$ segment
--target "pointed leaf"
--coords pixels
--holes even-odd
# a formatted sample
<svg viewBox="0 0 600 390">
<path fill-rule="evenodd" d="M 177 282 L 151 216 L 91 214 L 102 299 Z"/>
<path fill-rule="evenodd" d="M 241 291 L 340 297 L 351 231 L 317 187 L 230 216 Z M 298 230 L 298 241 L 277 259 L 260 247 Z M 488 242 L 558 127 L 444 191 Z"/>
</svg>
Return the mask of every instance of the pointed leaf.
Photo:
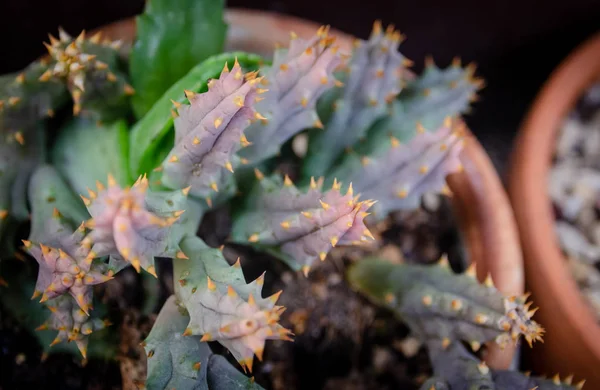
<svg viewBox="0 0 600 390">
<path fill-rule="evenodd" d="M 189 72 L 193 66 L 213 55 L 220 53 L 224 46 L 227 28 L 223 18 L 224 0 L 152 0 L 147 2 L 144 13 L 136 18 L 137 37 L 131 53 L 129 70 L 136 93 L 133 100 L 135 114 L 139 119 L 146 114 L 172 84 Z"/>
</svg>

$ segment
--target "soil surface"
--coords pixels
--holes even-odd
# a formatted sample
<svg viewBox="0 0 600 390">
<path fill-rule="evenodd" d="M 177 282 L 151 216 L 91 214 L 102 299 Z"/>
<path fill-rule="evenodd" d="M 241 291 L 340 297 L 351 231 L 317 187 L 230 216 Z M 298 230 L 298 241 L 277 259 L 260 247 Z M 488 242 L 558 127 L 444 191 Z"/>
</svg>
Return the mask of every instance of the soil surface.
<svg viewBox="0 0 600 390">
<path fill-rule="evenodd" d="M 389 312 L 372 304 L 349 287 L 344 278 L 346 268 L 366 255 L 378 255 L 395 262 L 434 262 L 444 253 L 448 253 L 450 263 L 455 270 L 462 270 L 461 245 L 448 199 L 434 197 L 425 199 L 425 208 L 416 211 L 395 213 L 371 229 L 377 240 L 373 246 L 362 248 L 336 248 L 325 261 L 312 268 L 308 278 L 292 272 L 281 263 L 268 256 L 240 246 L 225 246 L 224 254 L 232 263 L 240 255 L 247 280 L 253 280 L 266 270 L 264 296 L 283 290 L 279 303 L 287 307 L 281 323 L 295 333 L 295 342 L 268 341 L 263 362 L 254 361 L 255 380 L 267 390 L 334 389 L 361 390 L 418 389 L 431 373 L 428 357 L 418 341 L 410 336 L 408 329 Z M 113 331 L 117 330 L 120 338 L 117 360 L 90 359 L 82 363 L 81 358 L 65 354 L 44 354 L 36 338 L 17 324 L 9 312 L 0 306 L 0 389 L 118 389 L 131 390 L 141 388 L 145 379 L 146 359 L 140 343 L 148 334 L 159 308 L 172 291 L 172 270 L 169 261 L 159 261 L 160 288 L 152 300 L 143 299 L 149 291 L 156 291 L 148 281 L 130 268 L 119 273 L 115 279 L 97 288 L 95 292 L 108 309 Z M 228 234 L 229 219 L 227 210 L 217 210 L 205 216 L 198 234 L 211 246 L 221 246 Z M 214 351 L 225 355 L 233 362 L 229 353 L 217 344 L 211 343 Z M 24 258 L 34 265 L 35 260 Z"/>
</svg>

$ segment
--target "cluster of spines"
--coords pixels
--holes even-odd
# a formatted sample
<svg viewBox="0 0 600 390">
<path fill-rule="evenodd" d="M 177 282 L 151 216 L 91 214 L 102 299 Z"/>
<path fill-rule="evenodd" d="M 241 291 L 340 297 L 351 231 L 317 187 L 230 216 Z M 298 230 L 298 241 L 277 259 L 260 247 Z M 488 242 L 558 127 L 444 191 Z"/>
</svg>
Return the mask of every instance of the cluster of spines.
<svg viewBox="0 0 600 390">
<path fill-rule="evenodd" d="M 455 274 L 450 268 L 446 256 L 442 256 L 437 265 L 431 266 L 400 264 L 393 264 L 383 260 L 367 259 L 353 266 L 349 275 L 350 282 L 358 289 L 373 299 L 391 308 L 406 322 L 415 334 L 426 340 L 436 340 L 444 349 L 456 340 L 463 340 L 469 343 L 474 351 L 478 350 L 483 343 L 494 340 L 503 349 L 511 340 L 516 341 L 523 335 L 529 344 L 542 338 L 544 330 L 539 324 L 531 319 L 536 310 L 530 308 L 531 303 L 526 303 L 529 294 L 519 297 L 504 297 L 494 286 L 492 279 L 489 275 L 481 285 L 477 280 L 473 263 L 464 274 Z"/>
<path fill-rule="evenodd" d="M 102 263 L 93 263 L 95 256 L 82 242 L 85 234 L 85 228 L 82 223 L 74 233 L 68 236 L 58 233 L 58 238 L 52 247 L 39 243 L 35 244 L 27 240 L 23 240 L 24 247 L 36 260 L 39 265 L 38 277 L 32 300 L 41 296 L 40 302 L 45 302 L 67 293 L 71 295 L 81 310 L 88 316 L 92 306 L 92 286 L 110 280 L 113 276 L 107 275 L 106 270 Z M 54 225 L 57 230 L 67 228 L 59 222 Z M 61 219 L 60 213 L 55 209 L 53 219 Z M 56 221 L 48 221 L 52 223 Z"/>
<path fill-rule="evenodd" d="M 59 39 L 49 35 L 50 43 L 44 43 L 51 58 L 43 60 L 50 67 L 39 78 L 39 82 L 47 82 L 51 80 L 60 80 L 65 81 L 73 99 L 73 115 L 79 115 L 85 102 L 86 86 L 96 89 L 101 82 L 105 82 L 115 96 L 121 95 L 128 96 L 135 94 L 133 87 L 124 80 L 122 75 L 111 69 L 109 64 L 100 60 L 94 52 L 104 49 L 109 49 L 115 58 L 123 42 L 117 41 L 102 40 L 102 33 L 97 33 L 86 41 L 85 36 L 84 30 L 74 39 L 62 29 L 59 29 Z"/>
<path fill-rule="evenodd" d="M 305 165 L 306 175 L 325 175 L 344 149 L 353 145 L 360 140 L 375 121 L 387 115 L 389 104 L 393 102 L 401 91 L 405 66 L 411 62 L 398 52 L 398 47 L 404 37 L 390 25 L 384 32 L 380 21 L 375 21 L 369 41 L 355 40 L 353 53 L 348 63 L 342 67 L 342 78 L 345 87 L 338 91 L 331 91 L 336 97 L 325 99 L 331 106 L 331 112 L 325 120 L 325 130 L 312 132 L 310 140 L 309 151 Z"/>
<path fill-rule="evenodd" d="M 255 383 L 254 377 L 248 378 L 227 361 L 224 356 L 214 354 L 208 344 L 200 341 L 200 336 L 183 336 L 182 333 L 190 319 L 186 310 L 176 296 L 171 296 L 167 300 L 161 310 L 148 337 L 141 343 L 147 353 L 147 379 L 145 384 L 148 389 L 230 388 L 263 389 Z M 252 360 L 248 366 L 242 365 L 246 370 L 252 367 Z"/>
<path fill-rule="evenodd" d="M 430 57 L 426 58 L 424 70 L 422 74 L 407 81 L 399 96 L 390 107 L 390 115 L 383 121 L 375 125 L 369 132 L 367 139 L 372 138 L 373 133 L 389 132 L 404 140 L 414 135 L 416 128 L 420 125 L 432 129 L 438 129 L 446 116 L 453 117 L 468 113 L 472 110 L 469 104 L 478 100 L 477 92 L 486 85 L 484 81 L 475 76 L 476 65 L 472 63 L 462 69 L 460 60 L 456 57 L 450 66 L 444 69 L 438 68 Z"/>
<path fill-rule="evenodd" d="M 482 285 L 478 284 L 474 262 L 467 269 L 464 274 L 468 279 L 464 279 L 476 289 L 470 298 L 475 301 L 470 305 L 468 297 L 462 298 L 449 292 L 447 297 L 444 292 L 440 294 L 434 290 L 420 294 L 420 303 L 430 315 L 439 315 L 449 319 L 455 316 L 455 321 L 461 321 L 461 317 L 466 314 L 462 320 L 482 329 L 486 333 L 487 328 L 491 331 L 489 335 L 483 335 L 484 338 L 476 339 L 469 341 L 471 347 L 475 352 L 480 348 L 482 342 L 489 341 L 485 338 L 498 334 L 493 340 L 502 348 L 506 347 L 510 340 L 517 341 L 520 336 L 524 337 L 530 346 L 535 341 L 541 341 L 545 330 L 536 322 L 531 319 L 538 308 L 531 309 L 532 302 L 526 303 L 530 294 L 519 296 L 502 297 L 494 285 L 490 274 L 486 277 Z M 446 270 L 450 277 L 457 276 L 450 269 L 447 258 L 443 256 L 438 263 L 439 267 Z M 449 337 L 445 336 L 440 339 L 442 348 L 447 348 L 453 340 Z M 473 333 L 465 331 L 465 332 L 457 337 L 469 337 L 469 333 L 475 337 L 480 337 Z M 387 295 L 386 299 L 391 303 L 396 303 L 392 295 Z M 501 302 L 503 306 L 502 312 L 495 307 L 497 302 Z M 484 306 L 489 298 L 495 302 L 488 307 Z M 457 322 L 456 327 L 461 326 Z"/>
<path fill-rule="evenodd" d="M 377 199 L 378 203 L 373 213 L 376 218 L 384 218 L 391 210 L 412 209 L 419 207 L 422 195 L 429 193 L 440 193 L 446 195 L 452 195 L 445 178 L 450 174 L 462 171 L 463 167 L 459 157 L 464 145 L 464 124 L 455 118 L 446 117 L 441 128 L 434 132 L 427 131 L 422 125 L 417 124 L 417 135 L 405 144 L 391 134 L 387 139 L 380 138 L 375 150 L 363 153 L 349 152 L 332 171 L 331 176 L 353 181 L 356 190 L 367 197 Z"/>
<path fill-rule="evenodd" d="M 262 299 L 262 290 L 264 283 L 264 273 L 252 282 L 246 285 L 239 258 L 232 266 L 227 264 L 220 249 L 209 248 L 197 237 L 190 237 L 183 240 L 182 247 L 190 259 L 174 261 L 174 273 L 176 280 L 176 293 L 189 313 L 190 320 L 183 334 L 184 336 L 201 335 L 200 341 L 217 341 L 227 348 L 245 370 L 252 371 L 254 354 L 262 361 L 265 342 L 270 339 L 291 340 L 292 333 L 277 323 L 285 308 L 275 305 L 282 291 Z"/>
<path fill-rule="evenodd" d="M 88 188 L 89 197 L 81 196 L 92 217 L 84 224 L 92 230 L 83 240 L 83 244 L 90 250 L 92 255 L 96 257 L 109 255 L 113 258 L 130 263 L 139 273 L 142 267 L 156 278 L 156 272 L 154 264 L 154 256 L 185 258 L 183 252 L 175 248 L 176 243 L 172 233 L 172 226 L 177 222 L 185 210 L 176 209 L 180 202 L 167 199 L 164 213 L 150 208 L 148 202 L 148 193 L 149 182 L 145 175 L 139 177 L 132 187 L 123 189 L 117 183 L 113 176 L 108 174 L 108 189 L 98 180 L 96 184 L 97 192 Z M 189 192 L 189 187 L 167 196 L 185 199 Z"/>
<path fill-rule="evenodd" d="M 429 55 L 425 59 L 425 65 L 422 77 L 414 79 L 407 84 L 406 89 L 407 93 L 421 93 L 425 98 L 435 94 L 436 89 L 442 90 L 453 90 L 459 87 L 463 84 L 469 85 L 472 92 L 468 96 L 468 102 L 472 103 L 480 100 L 475 92 L 485 87 L 485 81 L 481 78 L 475 76 L 477 65 L 473 62 L 469 63 L 466 67 L 462 68 L 462 60 L 458 57 L 454 57 L 449 67 L 445 69 L 439 68 L 435 63 L 433 57 Z M 466 113 L 470 110 L 465 107 Z"/>
<path fill-rule="evenodd" d="M 249 159 L 252 164 L 257 164 L 279 153 L 280 147 L 289 139 L 306 128 L 322 128 L 323 126 L 316 109 L 317 100 L 329 89 L 335 86 L 340 87 L 344 85 L 333 76 L 333 72 L 341 64 L 341 56 L 338 46 L 335 46 L 335 37 L 329 36 L 329 26 L 321 26 L 313 37 L 306 39 L 301 38 L 292 32 L 289 48 L 276 48 L 272 65 L 261 84 L 269 89 L 263 101 L 256 105 L 265 117 L 247 129 L 246 135 L 253 144 L 240 152 L 241 156 Z"/>
<path fill-rule="evenodd" d="M 37 331 L 50 330 L 58 331 L 57 335 L 50 345 L 50 347 L 63 342 L 75 342 L 84 359 L 87 355 L 88 338 L 93 332 L 101 330 L 111 325 L 110 321 L 92 318 L 80 307 L 73 304 L 73 299 L 68 296 L 61 296 L 46 302 L 45 306 L 52 312 L 50 318 L 44 323 L 36 328 Z"/>
<path fill-rule="evenodd" d="M 40 301 L 52 312 L 48 321 L 38 327 L 37 330 L 56 330 L 58 334 L 50 346 L 63 342 L 69 342 L 74 341 L 85 359 L 86 356 L 88 337 L 92 332 L 105 328 L 110 322 L 90 317 L 93 297 L 93 286 L 111 280 L 112 276 L 107 272 L 107 268 L 103 261 L 95 261 L 95 256 L 82 242 L 86 232 L 83 222 L 73 233 L 66 219 L 55 208 L 51 219 L 46 222 L 47 235 L 43 240 L 49 245 L 23 240 L 24 249 L 35 258 L 39 265 L 38 276 L 32 297 L 34 299 L 41 297 Z"/>
<path fill-rule="evenodd" d="M 344 196 L 341 192 L 342 183 L 335 180 L 329 191 L 323 192 L 323 179 L 316 180 L 312 177 L 307 191 L 299 190 L 287 175 L 282 179 L 278 175 L 268 178 L 258 170 L 254 169 L 258 182 L 254 193 L 250 195 L 251 200 L 243 214 L 237 218 L 234 224 L 232 237 L 234 241 L 250 243 L 258 245 L 278 248 L 292 266 L 301 269 L 306 276 L 316 259 L 324 260 L 331 249 L 339 245 L 357 245 L 374 239 L 363 219 L 369 215 L 367 211 L 376 201 L 370 200 L 359 201 L 360 195 L 355 195 L 351 183 Z"/>
<path fill-rule="evenodd" d="M 257 72 L 242 73 L 242 69 L 236 58 L 231 71 L 226 62 L 219 79 L 213 79 L 208 82 L 208 92 L 197 94 L 186 90 L 185 95 L 191 105 L 183 105 L 174 101 L 175 109 L 173 113 L 175 120 L 175 146 L 160 167 L 155 170 L 162 172 L 161 184 L 170 188 L 191 187 L 190 194 L 195 197 L 204 198 L 211 208 L 213 198 L 234 179 L 229 175 L 237 165 L 247 163 L 246 159 L 241 159 L 234 154 L 239 150 L 251 144 L 244 134 L 244 130 L 252 121 L 265 120 L 264 116 L 255 109 L 255 104 L 263 99 L 260 95 L 268 91 L 258 87 L 264 77 L 257 77 Z"/>
<path fill-rule="evenodd" d="M 182 334 L 186 336 L 197 334 L 202 334 L 200 341 L 218 341 L 230 350 L 238 360 L 244 371 L 252 372 L 254 354 L 261 361 L 263 360 L 264 344 L 267 339 L 293 341 L 291 332 L 278 324 L 281 314 L 285 311 L 285 307 L 275 305 L 282 291 L 264 299 L 260 299 L 260 305 L 251 292 L 246 300 L 242 299 L 232 286 L 228 284 L 226 295 L 217 290 L 217 285 L 208 276 L 206 290 L 208 294 L 214 294 L 214 299 L 206 298 L 202 302 L 207 304 L 208 310 L 222 311 L 226 320 L 213 328 L 209 327 L 201 331 L 198 329 L 194 330 L 191 323 Z M 257 286 L 262 286 L 264 275 L 255 281 Z M 211 307 L 210 303 L 218 303 L 218 307 Z M 232 266 L 239 268 L 239 261 Z M 234 315 L 239 317 L 233 319 Z"/>
</svg>

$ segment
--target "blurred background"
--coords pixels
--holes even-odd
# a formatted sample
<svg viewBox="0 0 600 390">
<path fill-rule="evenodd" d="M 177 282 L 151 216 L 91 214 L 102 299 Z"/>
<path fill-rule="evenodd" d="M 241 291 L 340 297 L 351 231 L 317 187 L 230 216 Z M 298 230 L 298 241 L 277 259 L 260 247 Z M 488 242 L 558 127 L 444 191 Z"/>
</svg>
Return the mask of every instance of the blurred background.
<svg viewBox="0 0 600 390">
<path fill-rule="evenodd" d="M 479 65 L 477 73 L 486 80 L 487 84 L 467 121 L 490 155 L 495 165 L 502 173 L 505 169 L 512 140 L 525 113 L 539 89 L 552 70 L 574 47 L 600 28 L 600 0 L 571 0 L 567 1 L 513 0 L 494 1 L 460 0 L 449 1 L 435 0 L 408 1 L 378 0 L 361 1 L 337 0 L 228 0 L 228 6 L 276 11 L 327 24 L 366 39 L 375 19 L 394 24 L 409 38 L 401 45 L 402 54 L 415 61 L 417 70 L 421 69 L 424 57 L 430 53 L 438 64 L 446 66 L 454 56 L 460 56 L 464 62 L 474 61 Z M 0 68 L 0 74 L 18 70 L 46 51 L 41 42 L 47 40 L 47 33 L 56 33 L 59 25 L 72 34 L 95 28 L 107 23 L 136 15 L 143 10 L 144 0 L 0 0 L 0 36 L 4 37 Z"/>
</svg>

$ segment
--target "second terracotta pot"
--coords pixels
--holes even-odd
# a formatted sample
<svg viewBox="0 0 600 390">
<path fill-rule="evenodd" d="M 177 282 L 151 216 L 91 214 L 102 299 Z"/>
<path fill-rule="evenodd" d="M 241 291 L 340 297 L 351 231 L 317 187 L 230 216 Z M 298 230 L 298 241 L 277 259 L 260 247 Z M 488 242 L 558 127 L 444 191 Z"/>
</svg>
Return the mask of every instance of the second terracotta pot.
<svg viewBox="0 0 600 390">
<path fill-rule="evenodd" d="M 567 58 L 553 74 L 539 94 L 526 119 L 517 138 L 511 167 L 509 173 L 509 190 L 520 231 L 525 258 L 527 286 L 533 293 L 533 300 L 541 307 L 536 318 L 547 330 L 544 343 L 531 351 L 532 363 L 537 372 L 549 374 L 560 373 L 563 377 L 574 373 L 577 380 L 587 379 L 586 389 L 600 389 L 600 326 L 581 295 L 564 257 L 554 232 L 555 220 L 551 202 L 548 192 L 548 180 L 555 148 L 557 133 L 565 118 L 585 91 L 596 81 L 600 80 L 600 32 L 586 42 Z"/>
</svg>

